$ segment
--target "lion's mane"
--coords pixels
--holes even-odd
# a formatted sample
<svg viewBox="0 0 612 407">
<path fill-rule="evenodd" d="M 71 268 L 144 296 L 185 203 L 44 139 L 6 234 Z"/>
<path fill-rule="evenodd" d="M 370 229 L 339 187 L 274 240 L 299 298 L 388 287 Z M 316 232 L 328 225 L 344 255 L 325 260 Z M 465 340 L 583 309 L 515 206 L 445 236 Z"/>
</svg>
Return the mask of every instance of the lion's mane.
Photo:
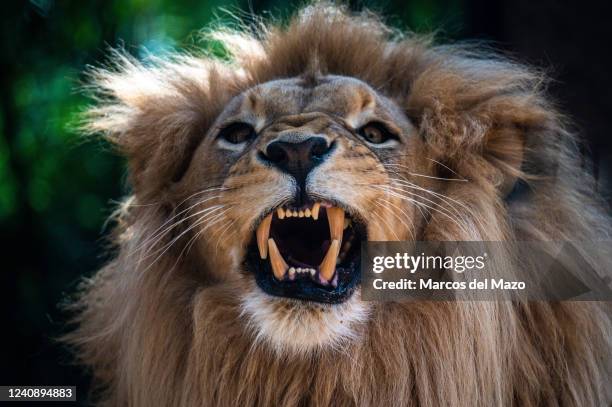
<svg viewBox="0 0 612 407">
<path fill-rule="evenodd" d="M 262 26 L 254 31 L 218 31 L 211 34 L 233 57 L 228 60 L 205 56 L 175 56 L 144 65 L 118 52 L 110 68 L 92 73 L 99 99 L 87 114 L 86 130 L 105 133 L 127 158 L 133 195 L 119 208 L 115 230 L 116 258 L 86 282 L 76 307 L 78 328 L 68 337 L 83 364 L 91 368 L 100 404 L 176 406 L 212 405 L 321 406 L 333 405 L 480 406 L 603 406 L 609 402 L 611 317 L 606 304 L 582 302 L 420 302 L 376 304 L 360 332 L 360 338 L 339 349 L 324 349 L 305 354 L 280 354 L 258 340 L 236 302 L 236 283 L 218 283 L 197 270 L 197 252 L 180 257 L 182 246 L 168 251 L 153 264 L 143 264 L 139 255 L 168 217 L 169 205 L 165 186 L 172 181 L 203 132 L 191 130 L 207 128 L 231 95 L 254 84 L 299 75 L 314 65 L 321 72 L 356 77 L 392 98 L 402 107 L 431 147 L 472 180 L 476 190 L 450 189 L 444 192 L 470 207 L 462 219 L 469 236 L 444 223 L 428 227 L 426 238 L 444 240 L 589 240 L 609 238 L 610 221 L 593 191 L 594 185 L 576 154 L 576 139 L 545 95 L 545 81 L 541 72 L 462 45 L 438 46 L 423 38 L 395 33 L 372 14 L 351 15 L 340 8 L 322 5 L 308 7 L 286 25 Z M 497 199 L 499 186 L 510 177 L 528 183 L 529 191 L 510 202 Z M 525 142 L 520 154 L 502 141 L 506 135 L 517 133 Z M 508 157 L 519 154 L 523 166 L 508 165 Z"/>
</svg>

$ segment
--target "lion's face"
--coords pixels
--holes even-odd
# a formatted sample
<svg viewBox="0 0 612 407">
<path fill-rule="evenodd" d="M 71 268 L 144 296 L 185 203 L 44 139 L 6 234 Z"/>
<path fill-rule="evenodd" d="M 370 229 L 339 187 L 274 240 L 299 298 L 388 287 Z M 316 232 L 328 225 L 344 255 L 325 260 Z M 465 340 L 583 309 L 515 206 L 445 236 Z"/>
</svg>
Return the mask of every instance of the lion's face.
<svg viewBox="0 0 612 407">
<path fill-rule="evenodd" d="M 361 240 L 402 240 L 414 236 L 418 221 L 414 216 L 415 206 L 410 204 L 410 182 L 399 174 L 421 172 L 422 146 L 413 126 L 396 104 L 357 79 L 338 76 L 324 76 L 312 79 L 299 78 L 273 81 L 256 86 L 233 98 L 220 115 L 195 153 L 182 183 L 194 214 L 192 221 L 199 232 L 198 245 L 207 266 L 220 280 L 239 279 L 247 289 L 242 295 L 245 308 L 258 320 L 259 329 L 271 328 L 266 333 L 290 340 L 286 328 L 277 330 L 276 322 L 283 324 L 300 324 L 307 342 L 315 344 L 349 328 L 351 320 L 363 318 L 365 308 L 355 296 L 360 283 L 359 256 Z M 311 333 L 324 332 L 319 338 Z"/>
<path fill-rule="evenodd" d="M 271 30 L 260 39 L 244 34 L 218 33 L 233 59 L 231 64 L 214 58 L 176 57 L 147 67 L 118 54 L 117 70 L 93 72 L 101 103 L 88 111 L 87 131 L 105 133 L 127 158 L 133 196 L 121 211 L 121 259 L 135 276 L 148 272 L 165 276 L 161 281 L 195 290 L 233 290 L 239 309 L 254 328 L 249 331 L 281 348 L 305 350 L 334 344 L 359 332 L 376 305 L 360 301 L 359 250 L 361 241 L 418 240 L 502 240 L 509 235 L 504 198 L 522 172 L 524 145 L 534 152 L 544 129 L 555 123 L 545 103 L 533 102 L 532 93 L 540 79 L 508 63 L 480 60 L 468 61 L 468 56 L 414 40 L 396 41 L 388 37 L 389 31 L 374 20 L 316 7 L 293 20 L 288 29 Z M 539 176 L 546 175 L 542 161 L 528 168 Z"/>
</svg>

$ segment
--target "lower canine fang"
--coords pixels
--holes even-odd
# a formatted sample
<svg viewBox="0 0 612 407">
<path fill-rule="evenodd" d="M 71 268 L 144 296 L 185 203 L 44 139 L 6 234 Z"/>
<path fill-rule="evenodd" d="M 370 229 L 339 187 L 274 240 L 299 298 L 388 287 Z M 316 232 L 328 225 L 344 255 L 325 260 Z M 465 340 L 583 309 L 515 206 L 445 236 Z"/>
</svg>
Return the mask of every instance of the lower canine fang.
<svg viewBox="0 0 612 407">
<path fill-rule="evenodd" d="M 335 271 L 336 265 L 336 260 L 337 260 L 340 248 L 340 243 L 338 239 L 334 239 L 331 244 L 329 248 L 325 257 L 321 263 L 319 269 L 320 276 L 328 282 L 332 280 Z"/>
<path fill-rule="evenodd" d="M 270 257 L 270 261 L 273 273 L 277 280 L 282 281 L 288 268 L 287 264 L 284 260 L 273 239 L 271 237 L 268 241 L 268 245 Z"/>
</svg>

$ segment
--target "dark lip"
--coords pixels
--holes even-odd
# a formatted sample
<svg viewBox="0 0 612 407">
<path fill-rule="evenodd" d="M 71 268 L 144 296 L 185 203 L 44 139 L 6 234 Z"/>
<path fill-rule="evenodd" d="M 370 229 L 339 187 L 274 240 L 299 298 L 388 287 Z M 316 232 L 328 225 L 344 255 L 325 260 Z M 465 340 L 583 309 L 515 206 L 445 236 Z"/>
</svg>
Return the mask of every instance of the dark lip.
<svg viewBox="0 0 612 407">
<path fill-rule="evenodd" d="M 361 283 L 361 273 L 360 269 L 361 257 L 361 242 L 355 245 L 355 252 L 342 266 L 335 269 L 338 274 L 338 283 L 336 287 L 325 287 L 308 280 L 284 281 L 278 281 L 273 275 L 269 261 L 260 259 L 256 241 L 253 238 L 247 248 L 245 257 L 243 261 L 243 265 L 246 272 L 253 275 L 258 286 L 265 292 L 273 296 L 297 299 L 305 301 L 332 304 L 341 304 L 350 298 Z M 354 220 L 356 230 L 362 241 L 367 239 L 367 228 L 360 215 L 351 207 L 335 199 L 313 194 L 309 196 L 314 200 L 326 202 L 343 209 Z M 291 200 L 285 200 L 261 213 L 250 229 L 253 236 L 258 225 L 264 218 L 281 206 L 291 204 Z"/>
<path fill-rule="evenodd" d="M 337 268 L 336 271 L 339 275 L 337 287 L 333 288 L 320 286 L 311 281 L 304 280 L 292 281 L 279 281 L 274 278 L 269 262 L 261 261 L 256 250 L 249 249 L 244 262 L 246 270 L 254 275 L 257 285 L 265 292 L 273 296 L 298 299 L 306 301 L 333 304 L 339 304 L 344 302 L 349 299 L 361 283 L 360 262 L 360 255 L 355 256 L 349 264 L 349 267 Z"/>
</svg>

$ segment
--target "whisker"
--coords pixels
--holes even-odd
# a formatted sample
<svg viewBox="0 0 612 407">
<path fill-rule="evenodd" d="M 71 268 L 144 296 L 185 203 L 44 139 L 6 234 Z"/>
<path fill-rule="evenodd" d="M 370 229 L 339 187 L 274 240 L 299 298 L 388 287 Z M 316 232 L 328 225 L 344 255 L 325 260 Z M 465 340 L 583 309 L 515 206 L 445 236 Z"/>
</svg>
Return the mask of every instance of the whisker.
<svg viewBox="0 0 612 407">
<path fill-rule="evenodd" d="M 459 213 L 461 213 L 448 201 L 451 201 L 462 207 L 468 214 L 473 215 L 469 217 L 480 226 L 483 230 L 487 228 L 486 227 L 478 216 L 474 216 L 472 209 L 463 203 L 446 195 L 421 187 L 415 184 L 404 179 L 395 179 L 395 181 L 407 187 L 415 189 L 426 192 L 437 197 L 442 200 L 445 204 L 454 209 Z"/>
<path fill-rule="evenodd" d="M 176 243 L 181 236 L 198 226 L 205 222 L 205 219 L 200 221 L 196 222 L 192 225 L 185 231 L 167 245 L 166 245 L 164 250 L 145 268 L 145 271 L 149 269 L 153 265 Z M 209 225 L 199 232 L 200 233 L 207 229 Z M 149 255 L 148 257 L 156 253 L 154 252 Z M 140 263 L 143 259 L 140 259 L 139 262 Z M 218 220 L 222 218 L 217 218 Z M 181 258 L 179 257 L 177 261 Z"/>
<path fill-rule="evenodd" d="M 439 177 L 428 175 L 411 172 L 407 172 L 405 173 L 414 176 L 427 178 L 432 179 L 447 181 L 464 182 L 470 182 L 466 179 L 460 178 L 449 178 Z M 395 163 L 384 163 L 383 166 L 388 167 L 398 167 L 408 169 L 410 169 L 410 167 L 401 164 Z"/>
<path fill-rule="evenodd" d="M 418 210 L 425 221 L 429 220 L 428 219 L 423 212 L 423 208 L 430 215 L 430 211 L 425 207 L 421 205 L 421 202 L 405 196 L 389 189 L 386 189 L 389 187 L 384 187 L 380 188 L 376 186 L 372 188 L 376 188 L 382 190 L 388 195 L 394 196 L 406 201 L 410 202 L 416 205 L 417 210 Z"/>
<path fill-rule="evenodd" d="M 387 204 L 392 206 L 404 214 L 406 218 L 410 223 L 410 228 L 414 228 L 414 224 L 410 216 L 406 213 L 404 209 L 398 206 L 394 203 L 387 199 L 384 199 L 379 197 L 378 199 L 377 197 L 377 201 L 380 200 Z M 396 213 L 392 211 L 393 215 L 395 215 L 402 223 L 402 218 L 397 215 L 396 214 Z M 408 226 L 404 221 L 403 223 L 407 228 Z"/>
<path fill-rule="evenodd" d="M 465 204 L 450 197 L 441 193 L 429 190 L 404 179 L 391 178 L 396 182 L 405 186 L 428 193 L 446 201 L 449 200 L 459 205 L 468 211 L 471 209 L 465 205 Z M 450 207 L 450 202 L 449 205 Z"/>
<path fill-rule="evenodd" d="M 459 177 L 462 178 L 458 173 L 446 165 L 434 159 L 427 157 L 426 158 L 426 159 L 435 163 L 443 167 Z"/>
<path fill-rule="evenodd" d="M 192 247 L 200 236 L 206 231 L 206 227 L 205 229 L 200 230 L 194 234 L 184 246 L 183 248 L 177 257 L 177 259 L 174 264 L 173 267 L 175 267 L 183 256 L 188 254 L 190 251 Z M 222 226 L 223 227 L 228 223 L 232 224 L 236 221 L 235 220 L 231 222 L 228 221 Z M 236 232 L 232 231 L 232 235 Z"/>
<path fill-rule="evenodd" d="M 141 260 L 145 258 L 149 257 L 157 253 L 161 250 L 163 250 L 162 253 L 153 260 L 152 264 L 156 262 L 183 236 L 194 228 L 204 223 L 210 219 L 208 219 L 209 214 L 202 217 L 195 222 L 177 236 L 170 242 L 159 249 L 151 253 L 147 253 Z M 212 216 L 213 222 L 206 225 L 204 231 L 222 219 L 224 214 L 232 208 L 227 208 L 222 211 Z"/>
<path fill-rule="evenodd" d="M 192 205 L 184 210 L 178 213 L 166 221 L 160 226 L 146 239 L 133 250 L 136 251 L 140 249 L 158 237 L 162 236 L 178 225 L 185 221 L 185 220 L 202 213 L 212 208 L 218 207 L 224 205 L 216 205 L 197 212 L 191 215 L 187 216 L 180 220 L 170 225 L 163 230 L 162 228 L 184 213 L 200 205 L 209 200 L 218 198 L 220 196 L 215 196 L 197 202 Z"/>
<path fill-rule="evenodd" d="M 373 202 L 380 207 L 382 205 L 378 201 L 380 200 L 385 204 L 389 204 L 391 205 L 403 213 L 406 217 L 405 219 L 409 221 L 411 225 L 408 225 L 404 219 L 398 215 L 393 211 L 391 211 L 392 215 L 396 217 L 400 222 L 403 225 L 409 230 L 412 239 L 414 240 L 415 235 L 414 234 L 414 223 L 409 215 L 401 208 L 391 202 L 391 201 L 380 198 L 378 198 Z M 384 209 L 387 205 L 382 206 L 384 207 Z"/>
<path fill-rule="evenodd" d="M 388 185 L 384 188 L 389 188 L 397 192 L 400 191 L 404 194 L 409 194 L 409 195 L 423 200 L 445 211 L 450 215 L 454 215 L 439 203 L 407 190 L 401 186 L 392 185 Z M 461 213 L 453 207 L 449 205 L 450 208 L 454 210 L 457 216 L 461 216 Z M 431 207 L 421 201 L 418 202 L 426 207 L 430 208 Z M 380 186 L 375 186 L 378 187 Z"/>
<path fill-rule="evenodd" d="M 405 193 L 418 198 L 435 206 L 443 209 L 449 212 L 449 215 L 451 210 L 458 216 L 462 216 L 462 212 L 458 209 L 451 203 L 444 199 L 437 196 L 435 197 L 441 201 L 435 201 L 426 197 L 421 194 L 412 191 L 421 191 L 412 187 L 399 183 L 395 183 L 392 187 Z"/>
<path fill-rule="evenodd" d="M 231 188 L 224 187 L 220 185 L 210 187 L 203 190 L 198 191 L 191 195 L 186 198 L 175 206 L 180 207 L 181 204 L 194 197 L 202 194 L 207 192 L 211 192 L 216 190 L 220 191 L 225 190 L 231 190 Z M 139 203 L 130 203 L 129 206 L 140 207 L 155 206 L 161 204 L 165 202 L 159 201 L 161 202 Z M 113 203 L 121 204 L 121 201 L 112 200 Z"/>
<path fill-rule="evenodd" d="M 160 240 L 173 229 L 188 219 L 198 215 L 205 215 L 215 212 L 226 205 L 213 205 L 215 206 L 208 207 L 204 209 L 187 216 L 176 222 L 168 226 L 163 230 L 149 237 L 137 247 L 134 251 L 139 250 L 148 244 L 151 248 L 155 247 Z M 189 210 L 190 209 L 197 205 L 197 204 L 190 206 Z"/>
<path fill-rule="evenodd" d="M 462 222 L 460 222 L 460 218 L 451 214 L 445 210 L 431 206 L 428 205 L 422 202 L 417 201 L 414 199 L 401 194 L 392 190 L 388 190 L 388 192 L 400 198 L 413 203 L 417 205 L 425 207 L 442 215 L 443 215 L 449 219 L 455 224 L 463 231 L 468 234 L 468 230 L 464 227 Z M 381 187 L 379 186 L 372 186 L 379 189 L 384 188 L 392 188 L 394 187 L 388 186 Z"/>
<path fill-rule="evenodd" d="M 223 227 L 216 244 L 215 247 L 215 254 L 219 253 L 218 252 L 218 246 L 224 236 L 224 235 L 227 231 L 231 229 L 232 226 L 236 223 L 237 219 L 235 219 L 227 222 Z M 230 235 L 231 236 L 232 236 L 236 233 L 233 229 Z"/>
<path fill-rule="evenodd" d="M 197 202 L 189 207 L 177 213 L 168 219 L 159 226 L 156 230 L 152 232 L 153 236 L 155 234 L 165 226 L 171 222 L 179 216 L 188 211 L 194 207 L 209 200 L 221 197 L 221 194 L 220 194 Z M 208 192 L 227 190 L 227 188 L 219 186 L 211 187 L 194 193 L 186 198 L 176 205 L 175 209 L 179 209 L 181 205 L 186 202 L 190 199 L 196 196 L 201 195 Z M 150 238 L 149 238 L 136 248 L 133 250 L 137 250 L 139 249 L 148 242 Z"/>
<path fill-rule="evenodd" d="M 371 212 L 371 214 L 375 216 L 379 219 L 381 220 L 381 222 L 385 224 L 389 231 L 391 231 L 395 237 L 397 242 L 401 240 L 397 234 L 395 232 L 392 227 L 390 227 L 386 220 L 379 215 L 375 212 Z"/>
</svg>

